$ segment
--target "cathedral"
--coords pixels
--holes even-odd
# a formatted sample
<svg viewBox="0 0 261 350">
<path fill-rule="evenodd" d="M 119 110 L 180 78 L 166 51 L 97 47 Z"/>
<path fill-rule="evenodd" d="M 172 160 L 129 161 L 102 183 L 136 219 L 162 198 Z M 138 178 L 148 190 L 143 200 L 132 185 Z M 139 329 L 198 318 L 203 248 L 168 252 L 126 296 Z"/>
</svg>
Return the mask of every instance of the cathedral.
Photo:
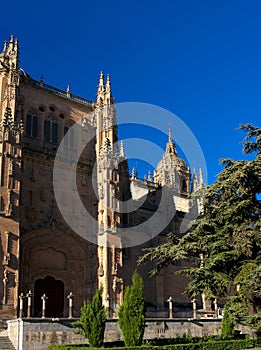
<svg viewBox="0 0 261 350">
<path fill-rule="evenodd" d="M 191 205 L 191 193 L 204 186 L 202 174 L 191 173 L 185 161 L 179 157 L 170 130 L 166 143 L 166 149 L 153 174 L 143 179 L 137 178 L 135 168 L 130 173 L 122 142 L 118 143 L 117 113 L 111 88 L 110 77 L 105 78 L 100 72 L 96 102 L 73 94 L 69 88 L 65 91 L 46 84 L 43 79 L 35 80 L 20 67 L 18 40 L 11 36 L 9 41 L 5 42 L 0 57 L 0 176 L 1 186 L 0 209 L 0 318 L 5 319 L 19 317 L 19 301 L 23 295 L 26 303 L 32 295 L 32 317 L 41 317 L 42 299 L 44 293 L 48 298 L 46 304 L 46 317 L 68 317 L 68 294 L 73 293 L 74 316 L 78 316 L 84 301 L 89 302 L 99 286 L 103 285 L 103 302 L 110 312 L 110 317 L 116 317 L 118 308 L 122 301 L 125 286 L 131 282 L 131 275 L 137 268 L 144 281 L 144 294 L 147 310 L 153 314 L 166 310 L 168 297 L 173 296 L 176 307 L 192 304 L 183 292 L 187 282 L 186 277 L 174 274 L 185 265 L 174 264 L 161 271 L 156 277 L 150 278 L 149 273 L 153 268 L 153 262 L 137 267 L 137 261 L 147 247 L 154 247 L 163 242 L 167 233 L 181 234 L 180 226 L 185 224 L 183 219 L 192 209 L 200 212 L 200 205 Z M 170 206 L 175 207 L 175 214 L 168 219 L 165 227 L 157 227 L 159 234 L 150 236 L 150 230 L 163 221 L 162 217 L 167 216 Z M 74 181 L 70 182 L 68 173 L 74 174 Z M 26 317 L 26 307 L 22 314 Z M 150 222 L 146 229 L 141 228 Z"/>
</svg>

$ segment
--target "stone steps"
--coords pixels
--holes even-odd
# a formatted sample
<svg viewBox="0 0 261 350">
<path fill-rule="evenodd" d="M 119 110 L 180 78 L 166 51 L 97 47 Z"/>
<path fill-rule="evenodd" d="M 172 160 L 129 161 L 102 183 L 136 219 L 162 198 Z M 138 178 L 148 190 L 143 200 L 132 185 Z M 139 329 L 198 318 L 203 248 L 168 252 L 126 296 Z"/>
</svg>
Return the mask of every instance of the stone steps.
<svg viewBox="0 0 261 350">
<path fill-rule="evenodd" d="M 8 337 L 9 336 L 0 336 L 0 349 L 3 350 L 15 350 L 15 349 L 10 340 Z"/>
</svg>

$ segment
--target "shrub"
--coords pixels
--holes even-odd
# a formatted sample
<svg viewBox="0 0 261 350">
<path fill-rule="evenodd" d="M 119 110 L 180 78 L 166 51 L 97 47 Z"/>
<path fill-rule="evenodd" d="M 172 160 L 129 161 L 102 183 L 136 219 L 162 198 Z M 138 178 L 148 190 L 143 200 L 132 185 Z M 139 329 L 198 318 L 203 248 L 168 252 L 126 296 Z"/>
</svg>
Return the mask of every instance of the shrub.
<svg viewBox="0 0 261 350">
<path fill-rule="evenodd" d="M 103 289 L 101 288 L 97 290 L 90 304 L 85 303 L 81 309 L 81 315 L 79 320 L 73 323 L 73 327 L 77 327 L 77 332 L 87 338 L 91 347 L 101 347 L 103 344 L 105 328 L 106 316 L 106 312 L 104 307 L 102 304 L 102 295 Z"/>
<path fill-rule="evenodd" d="M 144 333 L 145 327 L 145 304 L 143 296 L 143 283 L 142 279 L 138 273 L 134 272 L 132 276 L 132 285 L 126 287 L 124 295 L 124 300 L 118 311 L 119 323 L 123 336 L 124 340 L 125 346 L 137 346 L 141 345 Z"/>
<path fill-rule="evenodd" d="M 228 309 L 227 304 L 224 309 L 222 321 L 221 333 L 221 337 L 225 339 L 226 339 L 233 336 L 234 334 L 234 325 L 230 318 Z"/>
</svg>

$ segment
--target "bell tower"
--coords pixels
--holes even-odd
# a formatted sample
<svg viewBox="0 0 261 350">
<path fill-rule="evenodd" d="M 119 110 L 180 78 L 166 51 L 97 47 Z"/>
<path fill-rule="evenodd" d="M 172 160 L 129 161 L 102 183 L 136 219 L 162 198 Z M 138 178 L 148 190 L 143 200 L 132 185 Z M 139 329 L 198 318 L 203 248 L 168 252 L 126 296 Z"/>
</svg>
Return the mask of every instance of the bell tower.
<svg viewBox="0 0 261 350">
<path fill-rule="evenodd" d="M 120 181 L 119 166 L 120 160 L 118 144 L 118 131 L 116 121 L 116 110 L 114 101 L 111 90 L 110 76 L 108 75 L 105 83 L 102 71 L 100 74 L 95 111 L 96 131 L 97 179 L 98 197 L 99 201 L 98 208 L 98 258 L 99 262 L 98 277 L 99 286 L 103 286 L 103 303 L 108 308 L 110 316 L 113 317 L 113 310 L 115 310 L 121 301 L 122 291 L 122 281 L 118 275 L 118 271 L 122 264 L 122 260 L 121 243 L 120 238 L 117 234 L 117 229 L 120 225 L 119 206 L 120 186 Z"/>
<path fill-rule="evenodd" d="M 7 315 L 12 317 L 16 315 L 18 289 L 19 249 L 19 212 L 20 188 L 20 180 L 22 153 L 21 142 L 21 137 L 23 133 L 21 106 L 21 100 L 19 92 L 19 51 L 18 40 L 11 36 L 9 42 L 5 42 L 3 50 L 0 55 L 0 186 L 1 190 L 0 205 L 0 223 L 1 245 L 0 270 L 0 277 L 3 282 L 2 296 L 0 291 L 0 314 Z"/>
</svg>

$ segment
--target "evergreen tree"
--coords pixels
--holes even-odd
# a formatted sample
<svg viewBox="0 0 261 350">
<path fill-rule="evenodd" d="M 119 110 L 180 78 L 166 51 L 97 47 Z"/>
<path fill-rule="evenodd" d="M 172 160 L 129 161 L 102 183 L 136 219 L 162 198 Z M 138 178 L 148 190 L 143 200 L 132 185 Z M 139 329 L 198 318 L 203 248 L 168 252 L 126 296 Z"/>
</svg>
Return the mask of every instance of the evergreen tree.
<svg viewBox="0 0 261 350">
<path fill-rule="evenodd" d="M 101 288 L 97 290 L 90 304 L 85 303 L 81 309 L 81 315 L 79 320 L 73 323 L 73 327 L 76 327 L 78 332 L 86 338 L 87 338 L 91 347 L 101 347 L 103 344 L 105 328 L 106 316 L 106 311 L 102 303 L 102 295 L 103 289 Z"/>
<path fill-rule="evenodd" d="M 119 323 L 123 336 L 125 344 L 125 346 L 137 346 L 141 345 L 144 333 L 145 327 L 145 305 L 143 295 L 143 283 L 142 279 L 138 273 L 134 272 L 132 276 L 132 285 L 126 287 L 124 294 L 124 300 L 118 311 Z"/>
<path fill-rule="evenodd" d="M 225 306 L 223 314 L 222 323 L 221 334 L 222 338 L 226 339 L 233 336 L 234 334 L 234 324 L 231 320 L 229 316 L 229 313 L 228 308 L 229 307 Z"/>
<path fill-rule="evenodd" d="M 204 210 L 204 215 L 197 218 L 191 228 L 183 237 L 172 239 L 170 235 L 166 244 L 169 248 L 163 250 L 163 246 L 156 248 L 149 248 L 140 261 L 152 260 L 156 262 L 156 272 L 173 261 L 184 258 L 191 259 L 196 267 L 181 271 L 191 279 L 187 291 L 191 297 L 203 293 L 209 298 L 233 295 L 228 305 L 235 318 L 244 315 L 260 315 L 261 307 L 261 279 L 260 266 L 261 256 L 260 252 L 261 238 L 261 129 L 248 124 L 239 128 L 248 132 L 243 142 L 243 152 L 251 155 L 252 159 L 236 161 L 229 159 L 224 159 L 220 162 L 225 166 L 223 170 L 218 176 L 217 181 L 205 189 Z M 260 321 L 260 317 L 252 317 L 251 319 Z M 251 323 L 257 327 L 261 325 Z"/>
</svg>

